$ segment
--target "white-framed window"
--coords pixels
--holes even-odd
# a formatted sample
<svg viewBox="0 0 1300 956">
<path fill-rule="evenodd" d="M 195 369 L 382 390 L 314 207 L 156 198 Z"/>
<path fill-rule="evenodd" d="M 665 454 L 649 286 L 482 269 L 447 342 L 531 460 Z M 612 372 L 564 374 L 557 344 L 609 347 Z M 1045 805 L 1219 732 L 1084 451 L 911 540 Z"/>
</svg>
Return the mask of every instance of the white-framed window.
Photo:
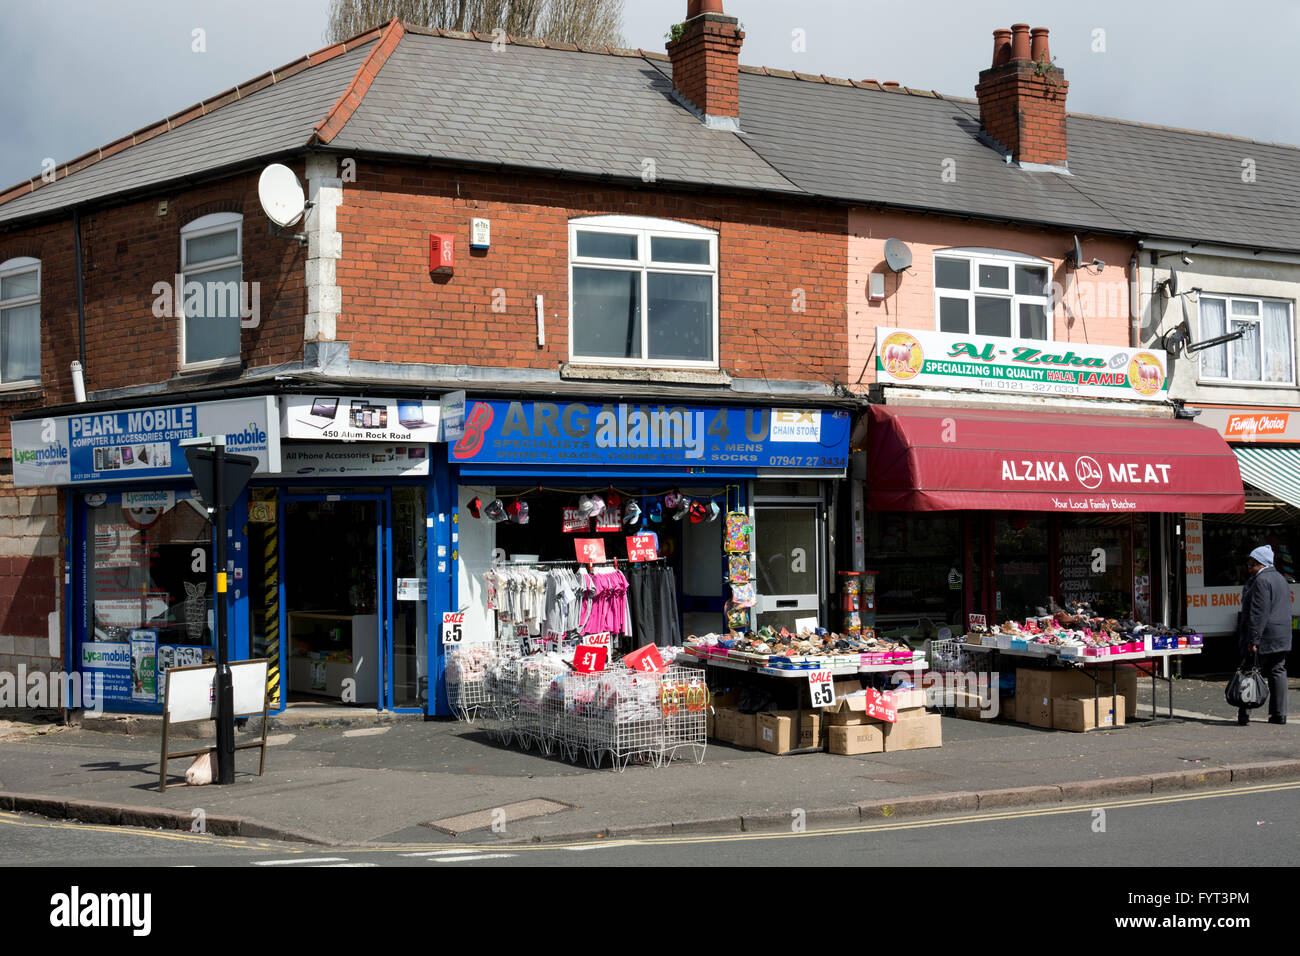
<svg viewBox="0 0 1300 956">
<path fill-rule="evenodd" d="M 0 263 L 0 387 L 40 381 L 41 376 L 40 314 L 41 263 L 38 259 L 27 257 L 16 257 Z"/>
<path fill-rule="evenodd" d="M 1051 340 L 1053 336 L 1052 310 L 1050 306 L 1051 266 L 1047 261 L 1018 253 L 988 249 L 949 249 L 934 253 L 935 316 L 936 330 L 947 333 L 1027 339 Z"/>
<path fill-rule="evenodd" d="M 1246 334 L 1239 339 L 1199 352 L 1200 380 L 1204 382 L 1292 386 L 1296 385 L 1296 365 L 1294 323 L 1294 301 L 1245 296 L 1201 293 L 1198 298 L 1199 323 L 1198 342 L 1245 329 Z"/>
<path fill-rule="evenodd" d="M 641 217 L 605 216 L 571 220 L 569 238 L 570 280 L 570 360 L 580 363 L 718 368 L 718 233 L 690 224 Z"/>
<path fill-rule="evenodd" d="M 217 213 L 201 217 L 183 227 L 180 234 L 182 286 L 175 294 L 181 319 L 181 360 L 184 367 L 209 367 L 238 363 L 240 356 L 240 327 L 242 292 L 242 216 L 235 213 Z"/>
</svg>

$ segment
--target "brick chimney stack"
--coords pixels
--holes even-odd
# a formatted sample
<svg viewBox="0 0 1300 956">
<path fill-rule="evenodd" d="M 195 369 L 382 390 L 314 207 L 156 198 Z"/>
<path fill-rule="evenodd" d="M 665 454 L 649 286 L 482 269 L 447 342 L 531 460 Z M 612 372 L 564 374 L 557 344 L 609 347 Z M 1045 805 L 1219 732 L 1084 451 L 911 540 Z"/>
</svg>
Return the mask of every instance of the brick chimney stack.
<svg viewBox="0 0 1300 956">
<path fill-rule="evenodd" d="M 980 109 L 981 126 L 986 135 L 1011 155 L 1015 162 L 1065 167 L 1067 163 L 1066 114 L 1065 104 L 1068 86 L 1062 71 L 1052 65 L 1047 28 L 1031 28 L 1026 24 L 1014 24 L 1010 30 L 995 30 L 992 66 L 981 72 L 976 91 Z"/>
<path fill-rule="evenodd" d="M 686 21 L 674 28 L 674 38 L 667 43 L 667 52 L 671 60 L 675 97 L 694 112 L 711 128 L 739 130 L 738 76 L 739 72 L 739 51 L 745 34 L 740 31 L 737 18 L 724 14 L 721 0 L 689 0 Z"/>
</svg>

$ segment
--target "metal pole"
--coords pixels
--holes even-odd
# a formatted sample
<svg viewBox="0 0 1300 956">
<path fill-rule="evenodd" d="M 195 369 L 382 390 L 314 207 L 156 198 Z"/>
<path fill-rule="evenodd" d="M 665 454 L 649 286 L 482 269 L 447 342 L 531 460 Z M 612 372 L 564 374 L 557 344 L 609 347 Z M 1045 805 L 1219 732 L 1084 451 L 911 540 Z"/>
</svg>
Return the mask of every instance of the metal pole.
<svg viewBox="0 0 1300 956">
<path fill-rule="evenodd" d="M 225 436 L 221 435 L 212 438 L 214 475 L 213 488 L 216 510 L 216 559 L 217 581 L 216 605 L 217 685 L 217 784 L 234 784 L 234 745 L 233 680 L 228 657 L 227 630 L 227 563 L 226 554 L 227 506 L 223 484 Z"/>
</svg>

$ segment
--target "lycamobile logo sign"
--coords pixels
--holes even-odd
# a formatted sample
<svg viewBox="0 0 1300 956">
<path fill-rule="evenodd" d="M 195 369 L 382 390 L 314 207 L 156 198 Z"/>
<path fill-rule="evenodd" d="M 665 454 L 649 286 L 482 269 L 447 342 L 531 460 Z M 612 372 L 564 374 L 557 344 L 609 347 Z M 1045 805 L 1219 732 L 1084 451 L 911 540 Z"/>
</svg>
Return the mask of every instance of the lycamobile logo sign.
<svg viewBox="0 0 1300 956">
<path fill-rule="evenodd" d="M 40 448 L 15 450 L 14 461 L 19 464 L 43 465 L 64 462 L 68 459 L 68 448 L 60 442 L 56 442 L 52 445 Z"/>
<path fill-rule="evenodd" d="M 1061 343 L 954 335 L 944 333 L 878 328 L 876 369 L 880 383 L 1035 394 L 1043 396 L 1064 395 L 1136 400 L 1160 399 L 1167 392 L 1167 361 L 1162 351 L 1139 351 L 1078 343 Z"/>
</svg>

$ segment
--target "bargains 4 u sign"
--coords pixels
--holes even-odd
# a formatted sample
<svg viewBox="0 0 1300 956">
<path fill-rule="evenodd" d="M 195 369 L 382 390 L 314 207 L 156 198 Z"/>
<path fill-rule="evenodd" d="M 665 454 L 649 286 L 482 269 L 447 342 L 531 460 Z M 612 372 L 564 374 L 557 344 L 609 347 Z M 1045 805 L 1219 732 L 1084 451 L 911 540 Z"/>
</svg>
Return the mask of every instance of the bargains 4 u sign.
<svg viewBox="0 0 1300 956">
<path fill-rule="evenodd" d="M 1137 350 L 1079 344 L 968 336 L 881 327 L 877 329 L 876 368 L 880 383 L 1036 394 L 1077 396 L 1152 401 L 1168 396 L 1167 354 L 1158 350 Z"/>
</svg>

